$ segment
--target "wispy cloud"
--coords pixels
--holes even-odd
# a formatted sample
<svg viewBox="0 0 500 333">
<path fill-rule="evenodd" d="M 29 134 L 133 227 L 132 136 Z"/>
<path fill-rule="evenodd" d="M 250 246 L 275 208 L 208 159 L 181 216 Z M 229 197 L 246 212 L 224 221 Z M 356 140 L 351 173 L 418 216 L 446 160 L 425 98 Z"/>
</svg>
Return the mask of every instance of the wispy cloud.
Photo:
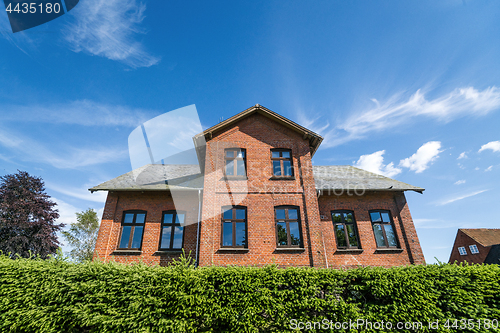
<svg viewBox="0 0 500 333">
<path fill-rule="evenodd" d="M 2 121 L 20 121 L 24 122 L 29 121 L 38 122 L 70 124 L 75 124 L 85 126 L 117 126 L 136 127 L 159 112 L 154 111 L 117 105 L 113 105 L 87 100 L 77 100 L 64 103 L 57 103 L 41 105 L 40 104 L 20 105 L 2 105 Z"/>
<path fill-rule="evenodd" d="M 81 188 L 70 187 L 66 185 L 62 186 L 57 185 L 50 182 L 45 182 L 46 187 L 49 189 L 71 197 L 88 201 L 102 203 L 106 202 L 106 196 L 107 196 L 106 192 L 99 191 L 92 194 L 88 191 L 88 186 Z M 93 184 L 96 185 L 98 184 Z"/>
<path fill-rule="evenodd" d="M 489 166 L 489 167 L 485 169 L 485 172 L 492 171 L 493 167 L 493 165 Z"/>
<path fill-rule="evenodd" d="M 485 150 L 491 150 L 494 152 L 500 152 L 500 141 L 491 141 L 486 144 L 482 145 L 478 152 L 481 152 Z"/>
<path fill-rule="evenodd" d="M 122 150 L 108 147 L 102 148 L 78 148 L 66 146 L 58 147 L 56 153 L 39 142 L 26 137 L 22 137 L 19 135 L 1 128 L 0 129 L 0 144 L 6 148 L 10 149 L 12 154 L 16 155 L 16 160 L 45 163 L 59 169 L 77 169 L 88 166 L 110 162 L 126 158 L 128 154 L 127 150 Z"/>
<path fill-rule="evenodd" d="M 62 200 L 54 197 L 50 199 L 55 202 L 57 205 L 56 209 L 57 208 L 59 212 L 60 217 L 57 220 L 58 223 L 63 223 L 67 225 L 72 224 L 70 223 L 76 222 L 76 212 L 80 212 L 82 210 L 70 204 L 69 204 Z"/>
<path fill-rule="evenodd" d="M 400 173 L 401 169 L 394 167 L 394 163 L 392 162 L 386 165 L 383 163 L 385 150 L 381 150 L 374 153 L 360 156 L 359 160 L 353 164 L 354 166 L 370 172 L 383 175 L 387 177 L 392 177 Z"/>
<path fill-rule="evenodd" d="M 357 139 L 361 139 L 373 132 L 379 132 L 411 122 L 417 117 L 429 117 L 443 122 L 447 122 L 468 115 L 482 116 L 500 108 L 500 88 L 494 86 L 481 91 L 473 87 L 461 88 L 431 100 L 427 100 L 424 93 L 419 89 L 407 99 L 403 94 L 396 94 L 383 103 L 373 99 L 375 107 L 368 110 L 353 113 L 349 118 L 322 134 L 326 138 L 322 147 L 333 147 Z"/>
<path fill-rule="evenodd" d="M 94 55 L 105 57 L 109 59 L 119 61 L 133 68 L 144 67 L 149 67 L 158 63 L 160 58 L 152 55 L 147 52 L 141 42 L 136 40 L 137 35 L 146 33 L 145 29 L 140 26 L 145 17 L 144 13 L 146 8 L 145 4 L 135 0 L 87 0 L 82 2 L 72 11 L 75 21 L 66 28 L 63 34 L 73 51 L 78 52 L 84 51 Z"/>
<path fill-rule="evenodd" d="M 465 153 L 467 152 L 462 152 L 457 159 L 464 159 L 468 158 L 467 154 Z"/>
<path fill-rule="evenodd" d="M 453 198 L 444 200 L 437 203 L 439 206 L 445 205 L 461 200 L 477 195 L 487 191 L 489 190 L 482 190 L 458 196 L 457 196 Z"/>
<path fill-rule="evenodd" d="M 466 183 L 466 180 L 459 180 L 454 183 L 456 185 L 460 185 Z"/>
<path fill-rule="evenodd" d="M 413 171 L 417 173 L 421 173 L 428 168 L 430 164 L 438 158 L 440 152 L 441 144 L 439 141 L 431 141 L 424 144 L 418 149 L 416 153 L 411 156 L 410 157 L 400 161 L 400 166 L 406 167 Z"/>
</svg>

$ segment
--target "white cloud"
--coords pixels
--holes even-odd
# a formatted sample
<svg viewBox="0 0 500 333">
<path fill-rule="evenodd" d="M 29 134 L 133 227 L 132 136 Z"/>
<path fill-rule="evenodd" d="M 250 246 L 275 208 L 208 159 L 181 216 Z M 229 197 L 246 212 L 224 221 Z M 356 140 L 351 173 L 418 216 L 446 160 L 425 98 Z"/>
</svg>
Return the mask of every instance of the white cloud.
<svg viewBox="0 0 500 333">
<path fill-rule="evenodd" d="M 71 13 L 76 21 L 65 28 L 64 37 L 69 43 L 74 52 L 84 51 L 94 55 L 100 56 L 119 61 L 133 68 L 144 67 L 149 67 L 158 63 L 161 58 L 150 55 L 144 48 L 141 42 L 136 40 L 137 34 L 143 34 L 147 32 L 139 25 L 144 21 L 146 5 L 136 0 L 86 0 L 81 2 Z"/>
<path fill-rule="evenodd" d="M 489 167 L 485 169 L 485 172 L 491 171 L 493 169 L 493 165 L 489 166 Z"/>
<path fill-rule="evenodd" d="M 67 225 L 71 224 L 76 221 L 76 213 L 82 211 L 82 210 L 70 204 L 69 204 L 62 200 L 54 197 L 51 198 L 52 202 L 53 201 L 57 204 L 56 208 L 58 209 L 60 217 L 57 219 L 57 223 L 63 223 Z"/>
<path fill-rule="evenodd" d="M 373 99 L 376 107 L 352 114 L 349 118 L 326 133 L 322 133 L 325 138 L 324 147 L 333 147 L 352 140 L 364 138 L 368 134 L 372 132 L 379 132 L 412 122 L 417 117 L 428 117 L 444 122 L 448 122 L 467 115 L 481 116 L 500 108 L 500 89 L 494 86 L 480 91 L 472 87 L 461 88 L 431 100 L 426 100 L 423 93 L 420 89 L 407 99 L 401 94 L 396 94 L 383 103 Z"/>
<path fill-rule="evenodd" d="M 394 163 L 392 162 L 386 165 L 383 164 L 384 156 L 385 150 L 381 150 L 374 153 L 360 156 L 359 160 L 353 165 L 357 167 L 370 172 L 383 175 L 387 177 L 392 177 L 400 173 L 401 169 L 394 167 Z"/>
<path fill-rule="evenodd" d="M 454 183 L 456 185 L 460 185 L 466 183 L 466 180 L 459 180 Z"/>
<path fill-rule="evenodd" d="M 42 105 L 38 104 L 30 105 L 2 105 L 2 121 L 20 121 L 24 122 L 29 121 L 50 123 L 57 124 L 75 124 L 85 126 L 118 126 L 135 127 L 148 120 L 152 115 L 160 113 L 156 111 L 117 105 L 104 104 L 88 100 L 77 100 L 65 103 L 58 103 Z"/>
<path fill-rule="evenodd" d="M 400 166 L 406 167 L 413 171 L 417 173 L 421 173 L 428 168 L 430 164 L 438 158 L 440 152 L 441 144 L 439 141 L 431 141 L 422 145 L 417 151 L 417 152 L 410 157 L 400 161 Z"/>
<path fill-rule="evenodd" d="M 468 155 L 467 157 L 466 152 L 462 152 L 457 159 L 464 159 L 468 158 Z"/>
<path fill-rule="evenodd" d="M 463 195 L 460 195 L 451 199 L 445 200 L 442 201 L 437 203 L 437 205 L 445 205 L 451 203 L 467 198 L 477 195 L 484 192 L 489 191 L 487 190 L 481 190 L 475 192 Z"/>
<path fill-rule="evenodd" d="M 478 152 L 480 152 L 488 149 L 493 151 L 494 152 L 500 152 L 500 141 L 491 141 L 486 144 L 482 145 Z"/>
<path fill-rule="evenodd" d="M 74 188 L 66 186 L 62 187 L 49 182 L 45 182 L 46 187 L 51 190 L 79 199 L 95 202 L 104 203 L 106 200 L 106 196 L 107 196 L 106 192 L 99 191 L 91 194 L 89 190 L 88 192 L 88 187 L 92 187 L 91 186 L 80 188 Z M 93 184 L 96 185 L 98 184 Z"/>
<path fill-rule="evenodd" d="M 478 167 L 475 168 L 476 171 L 481 169 Z"/>
</svg>

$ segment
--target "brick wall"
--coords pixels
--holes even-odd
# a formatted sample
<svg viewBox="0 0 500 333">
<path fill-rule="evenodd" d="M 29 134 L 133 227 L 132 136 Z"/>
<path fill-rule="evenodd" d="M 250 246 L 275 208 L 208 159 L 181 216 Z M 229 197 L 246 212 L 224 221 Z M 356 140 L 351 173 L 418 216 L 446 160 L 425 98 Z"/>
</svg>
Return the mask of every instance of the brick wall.
<svg viewBox="0 0 500 333">
<path fill-rule="evenodd" d="M 474 263 L 483 263 L 487 256 L 491 248 L 492 247 L 485 247 L 481 245 L 469 236 L 459 229 L 453 246 L 449 261 L 449 263 L 454 263 L 455 261 L 459 263 L 463 262 Z M 479 251 L 479 254 L 472 254 L 469 245 L 476 245 Z M 468 255 L 460 255 L 458 249 L 460 247 L 465 247 Z"/>
</svg>

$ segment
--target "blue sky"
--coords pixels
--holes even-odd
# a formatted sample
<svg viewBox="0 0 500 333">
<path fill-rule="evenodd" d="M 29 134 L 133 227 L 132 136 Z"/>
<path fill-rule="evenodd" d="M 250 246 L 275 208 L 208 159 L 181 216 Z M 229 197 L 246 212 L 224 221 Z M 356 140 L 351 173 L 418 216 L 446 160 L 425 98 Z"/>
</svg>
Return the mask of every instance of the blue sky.
<svg viewBox="0 0 500 333">
<path fill-rule="evenodd" d="M 127 142 L 129 133 L 142 122 L 168 111 L 195 103 L 203 126 L 208 127 L 258 103 L 320 133 L 326 138 L 313 160 L 316 165 L 356 165 L 426 189 L 423 195 L 409 192 L 407 198 L 427 262 L 447 261 L 458 228 L 494 228 L 499 226 L 500 122 L 500 6 L 494 1 L 285 1 L 199 1 L 82 0 L 70 13 L 46 24 L 12 35 L 6 14 L 0 14 L 0 175 L 14 173 L 19 169 L 44 178 L 48 192 L 58 204 L 62 222 L 69 223 L 74 220 L 74 213 L 90 207 L 102 211 L 106 194 L 87 192 L 88 188 L 130 171 Z"/>
</svg>

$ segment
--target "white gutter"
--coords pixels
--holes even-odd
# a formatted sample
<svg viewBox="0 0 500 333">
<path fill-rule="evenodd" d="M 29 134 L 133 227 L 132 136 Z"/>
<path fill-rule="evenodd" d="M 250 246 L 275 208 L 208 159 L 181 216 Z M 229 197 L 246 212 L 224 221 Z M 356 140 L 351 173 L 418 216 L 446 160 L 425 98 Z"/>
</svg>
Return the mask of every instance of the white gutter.
<svg viewBox="0 0 500 333">
<path fill-rule="evenodd" d="M 196 247 L 196 252 L 195 267 L 198 267 L 199 263 L 198 261 L 199 253 L 199 240 L 200 234 L 201 214 L 201 189 L 199 189 L 198 192 L 199 207 L 198 208 L 198 219 L 197 224 L 198 222 L 197 228 Z"/>
</svg>

